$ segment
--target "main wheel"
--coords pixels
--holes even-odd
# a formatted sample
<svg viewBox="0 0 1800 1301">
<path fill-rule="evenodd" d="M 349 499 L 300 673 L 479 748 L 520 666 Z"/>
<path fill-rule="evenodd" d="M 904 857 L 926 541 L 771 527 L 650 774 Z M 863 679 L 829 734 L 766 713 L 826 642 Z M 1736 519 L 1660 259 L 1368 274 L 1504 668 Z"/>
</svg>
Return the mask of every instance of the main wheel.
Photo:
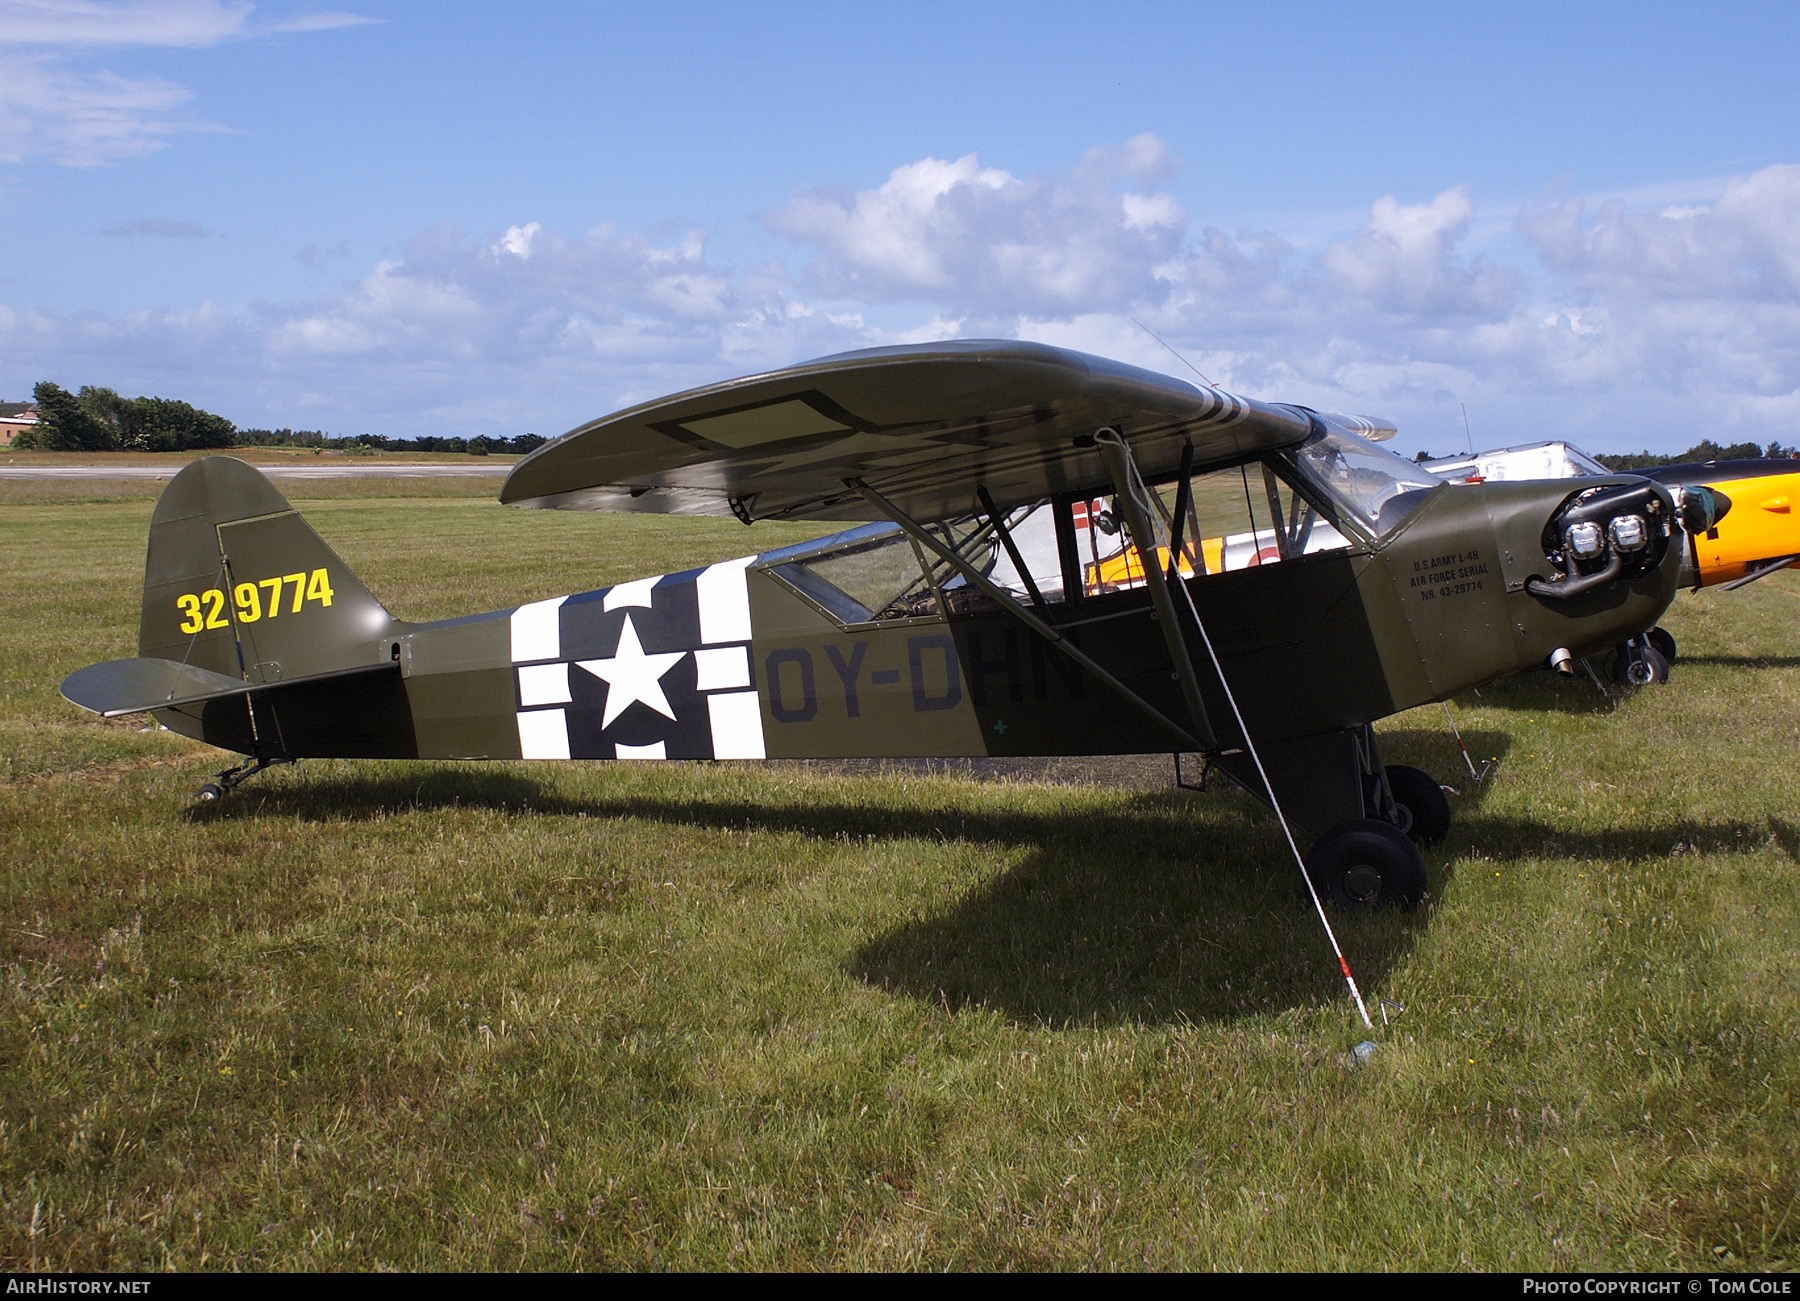
<svg viewBox="0 0 1800 1301">
<path fill-rule="evenodd" d="M 1410 825 L 1402 827 L 1413 841 L 1423 846 L 1440 844 L 1448 834 L 1451 821 L 1451 810 L 1441 785 L 1427 773 L 1414 767 L 1403 765 L 1388 765 L 1385 771 L 1395 802 L 1410 815 Z"/>
<path fill-rule="evenodd" d="M 1669 677 L 1669 663 L 1660 652 L 1651 646 L 1643 646 L 1637 655 L 1625 665 L 1625 679 L 1629 684 L 1639 687 L 1667 682 Z"/>
<path fill-rule="evenodd" d="M 215 802 L 223 798 L 226 793 L 225 789 L 216 783 L 209 782 L 204 784 L 197 793 L 198 800 L 204 803 Z"/>
<path fill-rule="evenodd" d="M 1662 656 L 1664 660 L 1673 663 L 1677 657 L 1677 643 L 1671 634 L 1658 625 L 1644 635 L 1644 640 Z"/>
<path fill-rule="evenodd" d="M 1411 907 L 1424 898 L 1427 874 L 1419 850 L 1404 834 L 1388 823 L 1372 819 L 1361 819 L 1341 824 L 1316 841 L 1306 861 L 1307 872 L 1318 892 L 1338 904 L 1366 910 L 1389 906 Z"/>
</svg>

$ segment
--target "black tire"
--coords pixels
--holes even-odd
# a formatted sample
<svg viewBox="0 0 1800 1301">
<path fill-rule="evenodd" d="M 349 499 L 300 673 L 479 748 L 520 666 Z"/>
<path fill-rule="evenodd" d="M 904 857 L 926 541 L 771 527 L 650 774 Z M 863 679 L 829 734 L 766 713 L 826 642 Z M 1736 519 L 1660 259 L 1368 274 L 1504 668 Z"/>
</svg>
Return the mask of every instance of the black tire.
<svg viewBox="0 0 1800 1301">
<path fill-rule="evenodd" d="M 1646 646 L 1639 650 L 1636 656 L 1625 665 L 1625 680 L 1631 685 L 1638 687 L 1666 683 L 1669 677 L 1668 661 L 1654 647 Z"/>
<path fill-rule="evenodd" d="M 223 798 L 226 793 L 225 789 L 217 784 L 210 782 L 202 785 L 197 794 L 198 800 L 203 803 L 215 802 Z"/>
<path fill-rule="evenodd" d="M 1361 819 L 1338 825 L 1317 840 L 1307 858 L 1306 869 L 1320 895 L 1341 906 L 1365 910 L 1394 906 L 1411 908 L 1424 897 L 1427 882 L 1424 862 L 1416 845 L 1391 824 L 1373 819 Z"/>
<path fill-rule="evenodd" d="M 1673 636 L 1658 625 L 1644 635 L 1644 640 L 1662 656 L 1665 661 L 1672 663 L 1677 659 L 1677 644 Z"/>
<path fill-rule="evenodd" d="M 1405 828 L 1409 837 L 1423 848 L 1442 843 L 1450 830 L 1451 810 L 1441 785 L 1427 773 L 1414 767 L 1403 765 L 1388 765 L 1385 771 L 1395 802 L 1404 808 L 1410 816 L 1410 825 Z"/>
</svg>

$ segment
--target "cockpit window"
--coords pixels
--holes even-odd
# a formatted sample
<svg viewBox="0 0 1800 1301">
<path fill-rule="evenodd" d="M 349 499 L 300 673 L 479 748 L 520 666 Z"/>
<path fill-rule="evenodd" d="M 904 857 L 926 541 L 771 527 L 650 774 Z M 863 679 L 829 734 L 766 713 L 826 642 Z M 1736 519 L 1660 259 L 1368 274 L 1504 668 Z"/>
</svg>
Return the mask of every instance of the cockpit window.
<svg viewBox="0 0 1800 1301">
<path fill-rule="evenodd" d="M 1424 494 L 1442 483 L 1435 475 L 1373 443 L 1327 427 L 1316 433 L 1291 453 L 1295 465 L 1308 484 L 1332 500 L 1344 513 L 1378 536 L 1393 528 L 1423 500 Z"/>
<path fill-rule="evenodd" d="M 1194 474 L 1184 495 L 1178 482 L 1160 486 L 1153 495 L 1158 560 L 1166 572 L 1172 565 L 1185 578 L 1217 575 L 1350 547 L 1351 543 L 1320 508 L 1331 500 L 1318 490 L 1294 491 L 1295 471 L 1283 461 L 1253 461 Z M 1104 498 L 1074 504 L 1075 542 L 1089 596 L 1137 588 L 1144 582 L 1141 558 L 1117 519 L 1116 499 Z M 1171 561 L 1170 541 L 1179 540 L 1180 556 Z"/>
<path fill-rule="evenodd" d="M 849 624 L 935 612 L 935 599 L 912 543 L 895 524 L 870 525 L 765 556 L 766 561 L 798 552 L 811 553 L 771 567 L 771 571 L 842 623 Z"/>
<path fill-rule="evenodd" d="M 895 524 L 873 524 L 762 556 L 770 571 L 841 623 L 853 624 L 894 619 L 967 612 L 992 606 L 992 600 L 955 568 L 918 548 Z M 1026 572 L 1022 574 L 985 517 L 971 516 L 930 524 L 925 527 L 990 581 L 1020 601 L 1028 600 L 1034 584 L 1040 598 L 1053 603 L 1064 598 L 1053 513 L 1047 502 L 1006 511 L 1005 522 Z"/>
</svg>

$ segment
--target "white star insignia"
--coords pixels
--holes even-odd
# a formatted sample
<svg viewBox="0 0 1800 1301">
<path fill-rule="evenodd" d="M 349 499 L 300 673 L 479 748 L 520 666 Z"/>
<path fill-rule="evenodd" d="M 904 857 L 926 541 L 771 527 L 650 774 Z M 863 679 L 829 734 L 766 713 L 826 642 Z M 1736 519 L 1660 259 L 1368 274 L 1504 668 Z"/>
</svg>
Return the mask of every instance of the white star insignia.
<svg viewBox="0 0 1800 1301">
<path fill-rule="evenodd" d="M 603 731 L 634 702 L 641 702 L 673 721 L 676 717 L 660 685 L 660 680 L 688 651 L 645 655 L 629 614 L 627 613 L 613 659 L 577 661 L 579 667 L 605 681 L 609 686 L 602 724 Z"/>
</svg>

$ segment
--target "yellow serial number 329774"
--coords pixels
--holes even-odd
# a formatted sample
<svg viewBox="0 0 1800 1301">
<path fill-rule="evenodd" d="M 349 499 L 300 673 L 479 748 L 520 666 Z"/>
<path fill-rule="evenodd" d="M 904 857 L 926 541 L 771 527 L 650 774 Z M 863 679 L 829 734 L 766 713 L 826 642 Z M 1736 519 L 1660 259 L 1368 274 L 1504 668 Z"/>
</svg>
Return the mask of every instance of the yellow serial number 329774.
<svg viewBox="0 0 1800 1301">
<path fill-rule="evenodd" d="M 326 608 L 331 607 L 333 595 L 326 569 L 318 567 L 309 574 L 303 572 L 252 582 L 237 583 L 232 592 L 237 622 L 253 623 L 265 618 L 274 619 L 282 612 L 284 587 L 292 585 L 291 614 L 301 614 L 306 602 L 315 602 Z M 178 610 L 182 616 L 180 632 L 192 634 L 205 630 L 223 629 L 232 626 L 225 612 L 225 596 L 222 590 L 213 589 L 197 594 L 183 594 L 177 598 Z"/>
</svg>

